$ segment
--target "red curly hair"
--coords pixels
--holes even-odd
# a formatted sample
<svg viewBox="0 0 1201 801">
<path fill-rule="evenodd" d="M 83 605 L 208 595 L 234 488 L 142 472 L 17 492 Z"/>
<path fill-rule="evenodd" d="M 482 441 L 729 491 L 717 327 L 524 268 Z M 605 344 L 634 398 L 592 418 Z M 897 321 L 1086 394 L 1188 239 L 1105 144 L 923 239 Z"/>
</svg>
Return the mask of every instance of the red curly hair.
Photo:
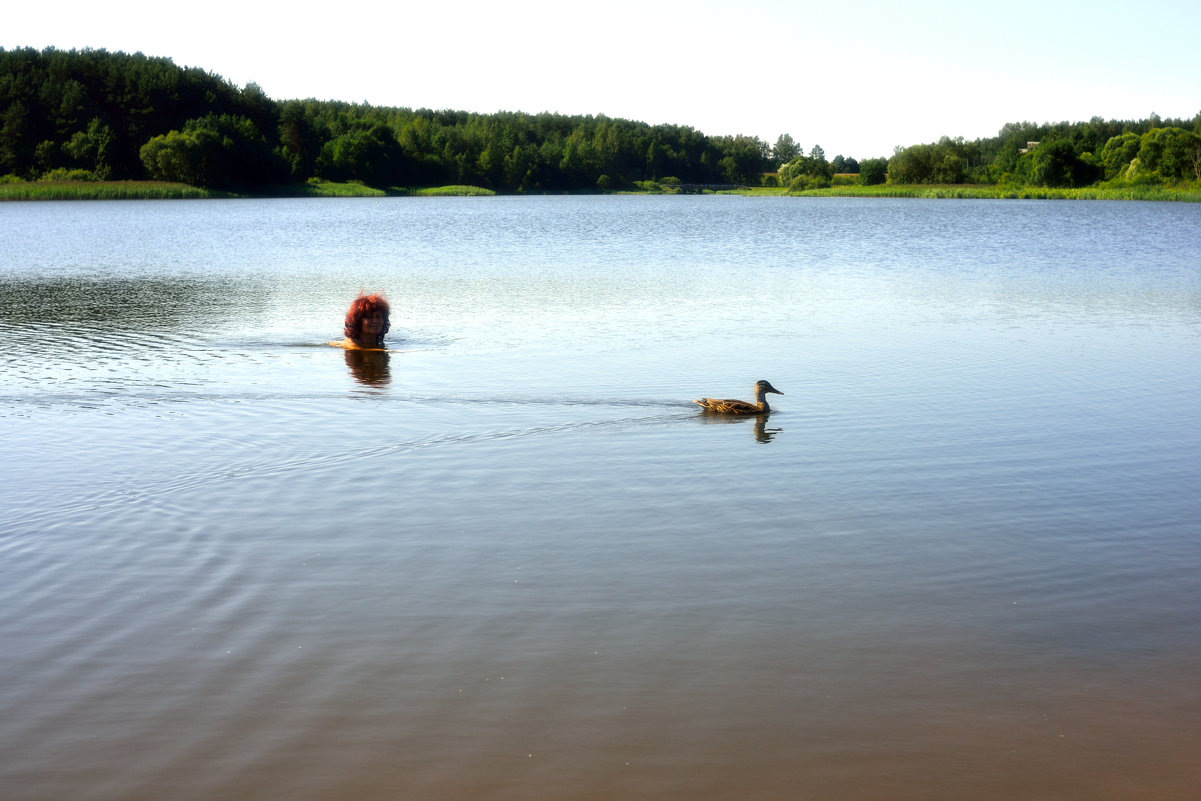
<svg viewBox="0 0 1201 801">
<path fill-rule="evenodd" d="M 381 294 L 374 294 L 367 295 L 360 293 L 351 304 L 345 319 L 344 330 L 345 336 L 357 343 L 362 333 L 362 326 L 364 318 L 369 317 L 378 312 L 383 314 L 383 326 L 376 343 L 377 347 L 383 347 L 384 337 L 390 326 L 389 318 L 390 312 L 390 306 Z"/>
</svg>

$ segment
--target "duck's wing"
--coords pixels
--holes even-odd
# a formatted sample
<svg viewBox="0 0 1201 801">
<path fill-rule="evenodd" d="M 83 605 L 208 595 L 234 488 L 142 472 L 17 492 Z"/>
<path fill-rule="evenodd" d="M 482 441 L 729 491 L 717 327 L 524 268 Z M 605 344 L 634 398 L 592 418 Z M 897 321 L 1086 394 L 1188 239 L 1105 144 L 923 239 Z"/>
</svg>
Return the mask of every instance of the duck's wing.
<svg viewBox="0 0 1201 801">
<path fill-rule="evenodd" d="M 755 414 L 761 411 L 755 404 L 740 400 L 730 399 L 703 398 L 692 401 L 703 407 L 706 411 L 725 414 Z"/>
</svg>

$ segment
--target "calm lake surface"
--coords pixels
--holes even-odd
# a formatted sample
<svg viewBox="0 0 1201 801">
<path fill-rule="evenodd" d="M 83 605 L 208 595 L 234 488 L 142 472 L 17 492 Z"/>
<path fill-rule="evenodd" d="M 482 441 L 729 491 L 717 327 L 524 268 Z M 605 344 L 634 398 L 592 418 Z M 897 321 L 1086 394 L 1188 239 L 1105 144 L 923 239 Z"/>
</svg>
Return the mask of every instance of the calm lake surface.
<svg viewBox="0 0 1201 801">
<path fill-rule="evenodd" d="M 1201 204 L 752 198 L 712 196 L 0 203 L 0 796 L 7 801 L 551 799 L 1187 799 L 1201 783 Z M 327 346 L 358 290 L 383 290 L 394 303 L 389 353 L 366 360 Z M 768 419 L 708 420 L 690 398 L 747 397 L 760 377 L 782 390 Z"/>
</svg>

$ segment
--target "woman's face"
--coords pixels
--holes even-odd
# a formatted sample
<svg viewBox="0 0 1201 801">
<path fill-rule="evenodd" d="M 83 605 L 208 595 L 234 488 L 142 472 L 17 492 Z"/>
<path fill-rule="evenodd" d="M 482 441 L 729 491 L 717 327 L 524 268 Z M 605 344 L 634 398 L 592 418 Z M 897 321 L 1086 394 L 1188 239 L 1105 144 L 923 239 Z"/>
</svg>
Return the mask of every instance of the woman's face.
<svg viewBox="0 0 1201 801">
<path fill-rule="evenodd" d="M 382 332 L 384 324 L 384 317 L 383 313 L 378 311 L 363 318 L 361 327 L 362 335 L 366 337 L 375 338 Z"/>
</svg>

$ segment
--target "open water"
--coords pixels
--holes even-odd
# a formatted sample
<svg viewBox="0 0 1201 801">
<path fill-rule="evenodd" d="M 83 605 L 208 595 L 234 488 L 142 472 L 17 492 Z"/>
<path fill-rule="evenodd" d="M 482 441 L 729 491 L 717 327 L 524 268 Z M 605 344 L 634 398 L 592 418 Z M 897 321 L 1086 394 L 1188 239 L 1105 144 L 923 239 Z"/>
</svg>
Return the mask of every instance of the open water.
<svg viewBox="0 0 1201 801">
<path fill-rule="evenodd" d="M 708 196 L 33 203 L 0 204 L 0 796 L 7 801 L 498 799 L 1191 799 L 1201 779 L 1201 204 L 752 198 Z M 358 290 L 383 290 L 394 303 L 388 354 L 364 359 L 327 346 Z M 710 420 L 688 401 L 701 395 L 747 398 L 760 377 L 782 390 L 768 419 Z"/>
</svg>

